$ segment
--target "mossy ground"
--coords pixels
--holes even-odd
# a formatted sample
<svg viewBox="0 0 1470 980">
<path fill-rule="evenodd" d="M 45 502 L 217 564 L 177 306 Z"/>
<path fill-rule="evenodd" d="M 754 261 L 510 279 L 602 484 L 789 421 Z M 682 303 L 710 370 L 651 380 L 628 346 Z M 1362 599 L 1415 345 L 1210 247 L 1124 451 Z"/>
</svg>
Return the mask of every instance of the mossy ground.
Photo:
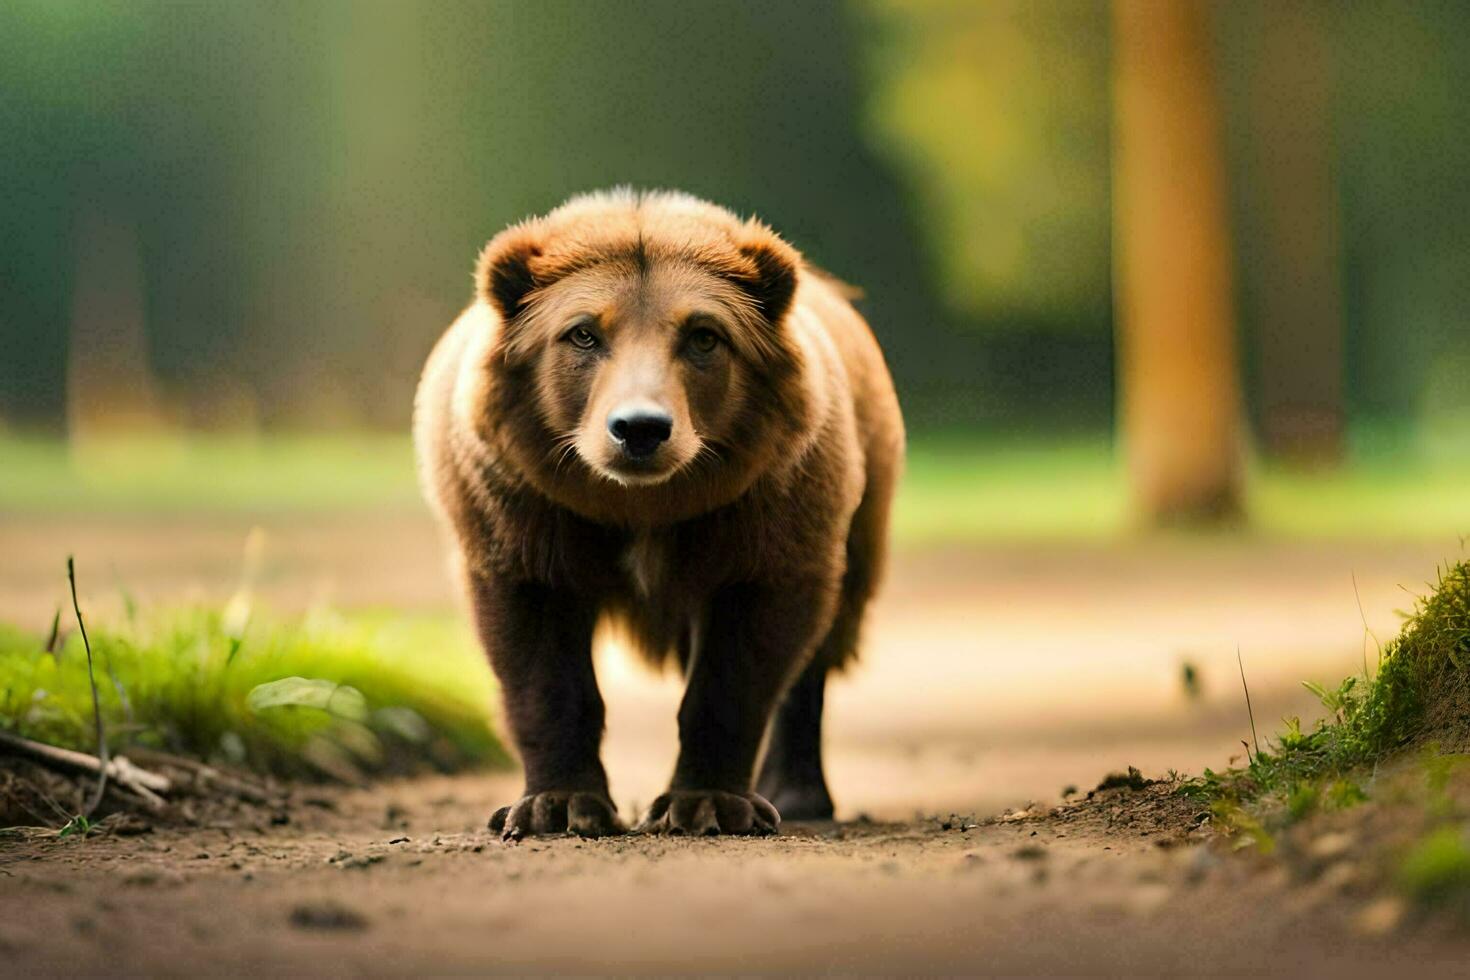
<svg viewBox="0 0 1470 980">
<path fill-rule="evenodd" d="M 1470 922 L 1470 687 L 1470 562 L 1462 561 L 1444 568 L 1430 593 L 1420 600 L 1399 634 L 1378 652 L 1376 669 L 1346 679 L 1333 689 L 1310 684 L 1329 714 L 1309 732 L 1294 717 L 1264 745 L 1250 747 L 1249 765 L 1219 773 L 1211 771 L 1182 784 L 1178 792 L 1211 809 L 1217 827 L 1265 854 L 1283 851 L 1288 861 L 1319 870 L 1320 863 L 1308 859 L 1332 833 L 1347 841 L 1360 860 L 1353 868 L 1425 906 L 1450 907 Z"/>
</svg>

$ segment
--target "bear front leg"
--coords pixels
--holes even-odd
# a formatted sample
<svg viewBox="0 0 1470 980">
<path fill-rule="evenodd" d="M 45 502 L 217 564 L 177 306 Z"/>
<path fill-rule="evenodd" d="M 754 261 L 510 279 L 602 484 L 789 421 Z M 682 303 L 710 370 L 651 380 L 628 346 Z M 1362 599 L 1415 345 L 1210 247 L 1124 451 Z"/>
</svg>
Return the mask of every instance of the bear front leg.
<svg viewBox="0 0 1470 980">
<path fill-rule="evenodd" d="M 768 800 L 752 791 L 753 770 L 764 734 L 780 696 L 810 655 L 814 640 L 830 618 L 831 602 L 821 587 L 786 587 L 746 585 L 723 589 L 712 600 L 692 648 L 686 691 L 679 711 L 680 753 L 669 791 L 656 799 L 639 828 L 645 832 L 699 835 L 773 833 L 779 827 L 780 815 Z"/>
<path fill-rule="evenodd" d="M 493 814 L 489 826 L 510 841 L 524 836 L 568 832 L 592 838 L 624 831 L 610 798 L 600 752 L 605 712 L 591 661 L 591 644 L 596 615 L 591 603 L 566 591 L 502 577 L 476 575 L 470 583 L 477 629 L 501 687 L 507 721 L 526 774 L 523 798 Z"/>
</svg>

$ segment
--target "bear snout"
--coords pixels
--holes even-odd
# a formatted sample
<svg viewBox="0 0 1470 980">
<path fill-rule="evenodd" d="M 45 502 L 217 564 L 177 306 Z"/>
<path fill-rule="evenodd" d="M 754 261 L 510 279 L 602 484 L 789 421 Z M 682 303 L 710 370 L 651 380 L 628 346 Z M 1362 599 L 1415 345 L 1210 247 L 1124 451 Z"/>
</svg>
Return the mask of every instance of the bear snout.
<svg viewBox="0 0 1470 980">
<path fill-rule="evenodd" d="M 670 413 L 645 405 L 616 408 L 607 418 L 607 428 L 612 439 L 629 458 L 642 461 L 653 455 L 672 435 L 673 419 Z"/>
</svg>

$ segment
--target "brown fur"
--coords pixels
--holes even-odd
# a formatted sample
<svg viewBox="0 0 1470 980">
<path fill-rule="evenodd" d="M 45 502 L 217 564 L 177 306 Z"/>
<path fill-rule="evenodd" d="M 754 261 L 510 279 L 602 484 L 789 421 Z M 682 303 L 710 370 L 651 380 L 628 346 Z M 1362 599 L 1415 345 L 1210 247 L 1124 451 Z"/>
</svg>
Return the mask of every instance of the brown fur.
<svg viewBox="0 0 1470 980">
<path fill-rule="evenodd" d="M 854 656 L 861 618 L 881 571 L 890 504 L 902 457 L 902 422 L 891 382 L 874 337 L 833 280 L 805 266 L 797 252 L 767 227 L 684 195 L 616 192 L 583 197 L 497 235 L 479 259 L 475 301 L 449 329 L 429 359 L 417 397 L 415 432 L 426 493 L 454 535 L 456 556 L 481 636 L 506 696 L 507 717 L 528 773 L 526 799 L 498 815 L 508 836 L 565 829 L 594 834 L 616 829 L 598 752 L 603 714 L 590 659 L 591 634 L 600 616 L 618 616 L 651 660 L 677 657 L 689 679 L 680 717 L 681 753 L 671 789 L 645 822 L 653 829 L 700 832 L 770 830 L 778 818 L 751 788 L 753 768 L 770 719 L 788 686 L 793 690 L 773 731 L 761 788 L 804 815 L 831 815 L 820 765 L 821 686 L 827 672 Z M 673 421 L 669 436 L 648 459 L 631 459 L 607 433 L 609 414 L 626 405 L 655 406 Z"/>
</svg>

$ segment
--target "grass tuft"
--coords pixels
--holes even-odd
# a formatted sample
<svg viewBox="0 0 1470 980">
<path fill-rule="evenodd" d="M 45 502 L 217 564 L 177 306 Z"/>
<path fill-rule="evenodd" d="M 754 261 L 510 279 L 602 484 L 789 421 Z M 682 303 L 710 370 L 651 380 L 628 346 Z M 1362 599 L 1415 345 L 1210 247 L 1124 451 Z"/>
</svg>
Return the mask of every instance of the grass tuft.
<svg viewBox="0 0 1470 980">
<path fill-rule="evenodd" d="M 110 748 L 115 752 L 136 744 L 275 774 L 359 780 L 368 774 L 503 765 L 509 760 L 492 729 L 488 710 L 495 690 L 487 667 L 469 639 L 448 619 L 376 615 L 345 617 L 325 612 L 278 620 L 252 613 L 247 620 L 229 609 L 187 608 L 141 613 L 118 625 L 89 624 L 93 651 L 112 670 L 118 683 L 97 688 Z M 50 655 L 46 637 L 0 623 L 0 725 L 21 736 L 82 751 L 96 751 L 86 657 L 81 635 L 71 635 Z"/>
<path fill-rule="evenodd" d="M 96 751 L 99 762 L 96 786 L 93 794 L 79 818 L 84 821 L 96 810 L 102 799 L 106 789 L 109 757 L 109 749 L 96 681 L 93 655 L 77 595 L 74 557 L 67 556 L 67 574 L 72 605 L 86 655 L 87 679 L 91 694 L 93 717 L 96 733 Z M 53 627 L 44 650 L 54 656 L 56 639 L 56 622 Z"/>
<path fill-rule="evenodd" d="M 1420 600 L 1398 636 L 1384 647 L 1376 674 L 1347 677 L 1335 688 L 1306 684 L 1330 712 L 1312 731 L 1304 731 L 1299 720 L 1292 717 L 1265 749 L 1258 748 L 1247 766 L 1218 774 L 1207 769 L 1204 776 L 1187 782 L 1182 791 L 1210 802 L 1258 803 L 1269 800 L 1281 803 L 1290 817 L 1299 818 L 1319 809 L 1341 809 L 1361 801 L 1366 794 L 1354 775 L 1399 749 L 1430 740 L 1452 752 L 1470 747 L 1470 562 L 1463 561 L 1443 569 L 1431 594 Z"/>
</svg>

